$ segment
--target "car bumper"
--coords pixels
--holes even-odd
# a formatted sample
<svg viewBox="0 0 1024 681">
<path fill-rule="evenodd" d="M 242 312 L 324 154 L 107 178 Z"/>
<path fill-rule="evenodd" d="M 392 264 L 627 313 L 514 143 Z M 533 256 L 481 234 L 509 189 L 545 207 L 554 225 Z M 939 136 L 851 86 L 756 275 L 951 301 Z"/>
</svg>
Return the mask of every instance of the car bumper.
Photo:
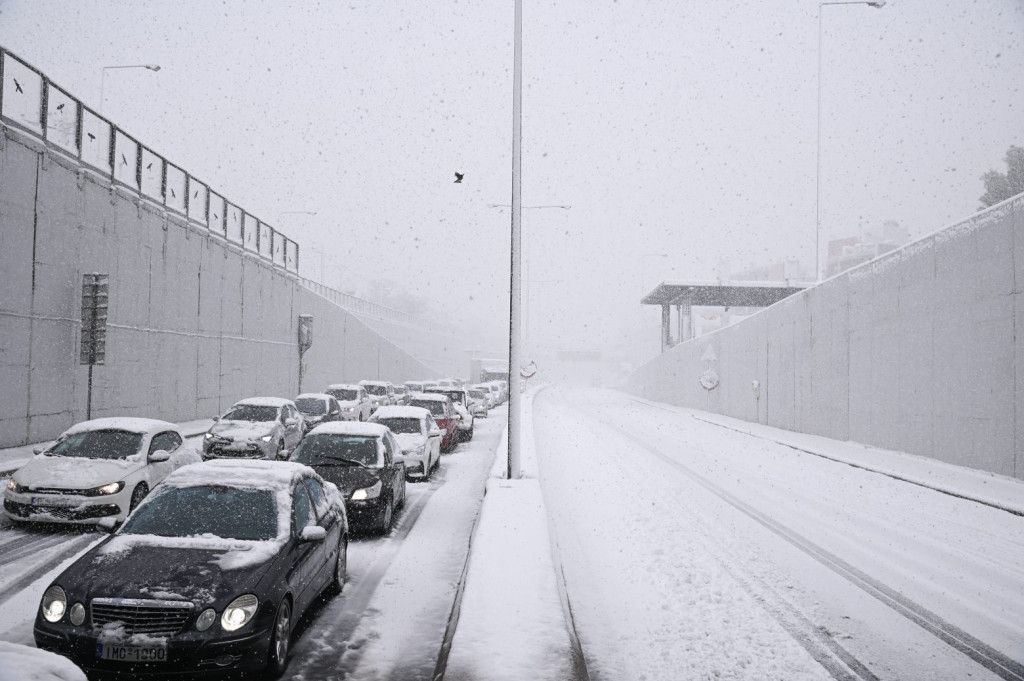
<svg viewBox="0 0 1024 681">
<path fill-rule="evenodd" d="M 363 501 L 355 501 L 349 500 L 346 508 L 350 527 L 359 530 L 363 530 L 377 527 L 382 522 L 385 510 L 385 499 L 382 495 L 376 499 Z"/>
<path fill-rule="evenodd" d="M 112 517 L 122 520 L 126 517 L 130 503 L 131 490 L 126 489 L 117 494 L 98 497 L 88 497 L 68 495 L 38 494 L 17 494 L 5 491 L 3 502 L 4 515 L 14 521 L 48 523 L 63 523 L 87 525 L 96 524 L 101 518 Z"/>
<path fill-rule="evenodd" d="M 71 631 L 42 628 L 37 623 L 33 630 L 36 647 L 67 657 L 85 671 L 134 677 L 146 675 L 166 676 L 191 675 L 221 671 L 257 671 L 266 668 L 271 628 L 231 638 L 203 638 L 198 633 L 168 637 L 167 645 L 167 660 L 160 662 L 138 663 L 98 659 L 97 650 L 98 637 L 89 631 Z"/>
<path fill-rule="evenodd" d="M 276 455 L 276 445 L 274 441 L 269 442 L 255 441 L 235 441 L 229 444 L 215 442 L 204 442 L 202 456 L 204 460 L 224 458 L 225 459 L 274 459 Z"/>
<path fill-rule="evenodd" d="M 422 456 L 404 455 L 406 470 L 406 479 L 421 479 L 426 477 L 427 461 L 427 456 Z"/>
</svg>

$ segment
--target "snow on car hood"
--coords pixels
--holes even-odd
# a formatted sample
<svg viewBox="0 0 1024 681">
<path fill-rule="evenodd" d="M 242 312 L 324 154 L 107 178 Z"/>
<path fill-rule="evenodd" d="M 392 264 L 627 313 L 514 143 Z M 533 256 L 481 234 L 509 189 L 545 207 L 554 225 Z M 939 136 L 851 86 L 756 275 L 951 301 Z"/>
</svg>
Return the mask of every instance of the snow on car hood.
<svg viewBox="0 0 1024 681">
<path fill-rule="evenodd" d="M 399 434 L 395 434 L 394 437 L 403 452 L 419 449 L 428 440 L 423 434 L 407 433 L 401 433 Z"/>
<path fill-rule="evenodd" d="M 31 488 L 48 487 L 63 489 L 88 489 L 119 481 L 146 464 L 144 458 L 140 453 L 126 458 L 113 460 L 58 456 L 38 455 L 16 471 L 13 477 L 17 483 Z"/>
<path fill-rule="evenodd" d="M 264 563 L 281 551 L 285 539 L 281 537 L 270 540 L 247 540 L 225 539 L 210 534 L 184 537 L 170 537 L 142 534 L 120 534 L 113 537 L 95 552 L 98 557 L 115 557 L 149 549 L 180 549 L 204 552 L 207 556 L 208 562 L 217 566 L 222 570 L 234 570 L 251 567 Z"/>
<path fill-rule="evenodd" d="M 216 423 L 211 427 L 210 432 L 216 435 L 237 440 L 256 440 L 271 433 L 275 426 L 275 421 L 261 422 L 240 421 L 232 420 L 223 420 Z"/>
<path fill-rule="evenodd" d="M 359 402 L 356 400 L 341 400 L 337 400 L 337 401 L 341 408 L 352 408 L 358 406 Z"/>
</svg>

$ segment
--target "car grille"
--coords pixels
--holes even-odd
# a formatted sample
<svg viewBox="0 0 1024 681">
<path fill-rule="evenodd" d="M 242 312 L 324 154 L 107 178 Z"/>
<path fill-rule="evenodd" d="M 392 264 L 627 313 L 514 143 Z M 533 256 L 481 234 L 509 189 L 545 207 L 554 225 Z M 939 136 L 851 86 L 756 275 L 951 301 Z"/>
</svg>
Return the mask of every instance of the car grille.
<svg viewBox="0 0 1024 681">
<path fill-rule="evenodd" d="M 107 625 L 121 625 L 125 635 L 143 634 L 156 635 L 172 635 L 182 630 L 190 618 L 193 610 L 193 603 L 183 602 L 138 599 L 98 598 L 91 601 L 91 620 L 94 627 L 101 628 Z"/>
<path fill-rule="evenodd" d="M 251 458 L 255 457 L 262 458 L 263 453 L 257 445 L 253 444 L 248 444 L 245 450 L 226 449 L 222 446 L 214 445 L 209 448 L 207 456 L 211 457 L 228 458 Z"/>
</svg>

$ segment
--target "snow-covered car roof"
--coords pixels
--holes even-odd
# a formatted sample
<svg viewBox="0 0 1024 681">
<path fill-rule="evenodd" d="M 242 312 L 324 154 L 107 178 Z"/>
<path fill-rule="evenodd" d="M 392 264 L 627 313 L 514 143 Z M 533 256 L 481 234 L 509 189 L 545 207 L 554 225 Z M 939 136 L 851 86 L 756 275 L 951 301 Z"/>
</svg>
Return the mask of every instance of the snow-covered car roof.
<svg viewBox="0 0 1024 681">
<path fill-rule="evenodd" d="M 428 394 L 432 391 L 457 392 L 467 392 L 467 388 L 456 386 L 438 386 L 436 387 L 426 388 L 425 390 Z"/>
<path fill-rule="evenodd" d="M 422 407 L 398 405 L 389 405 L 378 408 L 374 413 L 373 419 L 377 420 L 385 418 L 414 418 L 421 419 L 430 415 L 430 411 Z"/>
<path fill-rule="evenodd" d="M 180 486 L 193 486 L 212 484 L 243 488 L 287 488 L 294 479 L 304 474 L 316 474 L 313 470 L 305 465 L 293 462 L 258 460 L 242 460 L 217 459 L 183 466 L 166 477 L 162 484 Z"/>
<path fill-rule="evenodd" d="M 362 380 L 358 383 L 362 386 L 370 386 L 368 385 L 377 386 L 387 386 L 392 384 L 388 381 L 378 380 Z"/>
<path fill-rule="evenodd" d="M 178 432 L 178 427 L 174 424 L 162 420 L 132 417 L 107 417 L 81 422 L 64 431 L 62 436 L 80 432 L 102 430 L 120 430 L 148 435 L 169 430 Z"/>
<path fill-rule="evenodd" d="M 325 393 L 305 393 L 297 396 L 294 401 L 298 402 L 297 401 L 301 399 L 319 399 L 328 401 L 333 398 L 329 395 Z"/>
<path fill-rule="evenodd" d="M 369 437 L 382 437 L 388 432 L 388 428 L 379 424 L 373 423 L 353 421 L 344 421 L 342 422 L 330 422 L 319 425 L 308 432 L 307 437 L 316 434 L 330 434 L 351 435 Z"/>
<path fill-rule="evenodd" d="M 245 405 L 250 406 L 266 406 L 281 407 L 293 404 L 292 400 L 276 397 L 251 397 L 236 402 L 233 406 Z"/>
<path fill-rule="evenodd" d="M 330 384 L 327 388 L 327 390 L 357 390 L 363 386 L 357 384 L 339 383 L 335 384 Z"/>
<path fill-rule="evenodd" d="M 416 393 L 412 396 L 412 400 L 433 401 L 450 402 L 450 398 L 446 395 L 435 393 Z"/>
</svg>

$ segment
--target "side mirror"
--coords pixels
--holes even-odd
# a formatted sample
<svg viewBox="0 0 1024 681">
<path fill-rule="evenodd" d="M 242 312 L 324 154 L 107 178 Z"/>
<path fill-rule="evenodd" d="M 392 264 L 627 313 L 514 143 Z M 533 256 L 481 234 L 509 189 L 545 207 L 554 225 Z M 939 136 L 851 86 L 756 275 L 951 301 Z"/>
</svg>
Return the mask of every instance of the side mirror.
<svg viewBox="0 0 1024 681">
<path fill-rule="evenodd" d="M 294 426 L 298 425 L 300 421 L 299 419 L 294 417 L 290 417 L 285 420 L 285 424 L 289 426 Z"/>
<path fill-rule="evenodd" d="M 319 526 L 306 526 L 301 530 L 299 538 L 302 542 L 324 541 L 326 538 L 326 528 Z"/>
<path fill-rule="evenodd" d="M 219 421 L 221 417 L 218 415 L 214 415 L 211 420 L 215 422 Z"/>
<path fill-rule="evenodd" d="M 148 461 L 151 462 L 163 462 L 168 461 L 170 457 L 170 453 L 165 450 L 157 450 L 149 454 Z"/>
<path fill-rule="evenodd" d="M 435 427 L 430 429 L 429 434 L 430 437 L 436 437 L 441 436 L 444 432 L 440 429 Z"/>
<path fill-rule="evenodd" d="M 337 409 L 330 412 L 331 415 L 334 416 L 340 415 L 340 410 Z"/>
<path fill-rule="evenodd" d="M 45 447 L 41 446 L 36 446 L 32 448 L 32 451 L 34 455 L 39 455 L 41 454 L 45 451 Z"/>
<path fill-rule="evenodd" d="M 112 517 L 104 517 L 99 520 L 96 526 L 99 531 L 111 533 L 117 528 L 117 521 Z"/>
</svg>

